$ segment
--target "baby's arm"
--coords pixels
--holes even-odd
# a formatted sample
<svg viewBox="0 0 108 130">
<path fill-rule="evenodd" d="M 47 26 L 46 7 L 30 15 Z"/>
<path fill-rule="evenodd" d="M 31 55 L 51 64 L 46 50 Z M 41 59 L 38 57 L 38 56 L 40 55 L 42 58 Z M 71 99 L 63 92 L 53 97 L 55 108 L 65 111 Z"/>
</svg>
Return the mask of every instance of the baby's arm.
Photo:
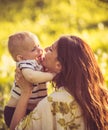
<svg viewBox="0 0 108 130">
<path fill-rule="evenodd" d="M 55 74 L 48 72 L 37 71 L 27 68 L 23 69 L 22 68 L 23 77 L 24 75 L 25 79 L 32 83 L 38 83 L 50 81 L 54 78 Z"/>
</svg>

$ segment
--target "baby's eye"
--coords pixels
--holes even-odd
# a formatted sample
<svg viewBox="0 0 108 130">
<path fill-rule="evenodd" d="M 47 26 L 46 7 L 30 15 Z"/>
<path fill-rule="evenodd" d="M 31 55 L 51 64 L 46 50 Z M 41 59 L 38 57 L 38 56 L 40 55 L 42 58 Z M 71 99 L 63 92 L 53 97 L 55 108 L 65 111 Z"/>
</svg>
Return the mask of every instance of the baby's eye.
<svg viewBox="0 0 108 130">
<path fill-rule="evenodd" d="M 35 47 L 31 50 L 32 52 L 36 50 L 36 47 Z"/>
</svg>

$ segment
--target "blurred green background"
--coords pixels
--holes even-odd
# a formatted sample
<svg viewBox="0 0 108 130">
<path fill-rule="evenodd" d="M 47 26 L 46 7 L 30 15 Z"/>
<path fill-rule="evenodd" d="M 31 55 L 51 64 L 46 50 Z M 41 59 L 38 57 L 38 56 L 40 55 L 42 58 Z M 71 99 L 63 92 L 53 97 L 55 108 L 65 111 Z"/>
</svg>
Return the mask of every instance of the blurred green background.
<svg viewBox="0 0 108 130">
<path fill-rule="evenodd" d="M 45 47 L 51 44 L 60 36 L 64 34 L 70 34 L 79 36 L 85 40 L 91 47 L 96 55 L 97 60 L 102 71 L 105 79 L 105 83 L 108 87 L 108 35 L 108 0 L 53 0 L 0 0 L 0 130 L 7 130 L 6 126 L 3 119 L 3 112 L 4 106 L 8 100 L 10 95 L 9 95 L 13 82 L 14 78 L 14 74 L 15 64 L 8 52 L 7 45 L 7 41 L 10 34 L 20 31 L 30 31 L 34 33 L 38 36 L 41 43 L 42 47 Z M 51 91 L 50 89 L 49 92 Z"/>
</svg>

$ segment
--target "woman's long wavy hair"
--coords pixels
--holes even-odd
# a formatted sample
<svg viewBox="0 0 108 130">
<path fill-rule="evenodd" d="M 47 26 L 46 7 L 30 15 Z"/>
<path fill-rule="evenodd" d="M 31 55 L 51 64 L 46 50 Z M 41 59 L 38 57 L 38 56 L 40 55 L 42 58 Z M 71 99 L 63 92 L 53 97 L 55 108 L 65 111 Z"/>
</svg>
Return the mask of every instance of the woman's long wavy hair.
<svg viewBox="0 0 108 130">
<path fill-rule="evenodd" d="M 74 36 L 61 36 L 57 41 L 57 49 L 58 59 L 60 62 L 62 66 L 62 69 L 60 73 L 55 77 L 54 81 L 55 81 L 57 86 L 60 87 L 60 86 L 64 86 L 66 90 L 68 90 L 71 95 L 74 96 L 74 97 L 80 106 L 81 107 L 85 122 L 87 130 L 108 130 L 108 90 L 103 87 L 104 79 L 101 72 L 96 60 L 94 54 L 88 44 L 78 37 Z"/>
</svg>

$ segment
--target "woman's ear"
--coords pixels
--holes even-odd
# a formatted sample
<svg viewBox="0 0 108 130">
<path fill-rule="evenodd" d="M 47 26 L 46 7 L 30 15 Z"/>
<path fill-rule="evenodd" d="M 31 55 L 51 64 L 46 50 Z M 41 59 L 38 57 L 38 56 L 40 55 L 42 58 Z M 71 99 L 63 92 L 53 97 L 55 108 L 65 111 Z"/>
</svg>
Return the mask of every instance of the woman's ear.
<svg viewBox="0 0 108 130">
<path fill-rule="evenodd" d="M 17 55 L 17 57 L 16 57 L 18 62 L 22 60 L 23 60 L 23 59 L 22 55 Z"/>
<path fill-rule="evenodd" d="M 58 74 L 61 70 L 62 68 L 62 67 L 61 63 L 58 61 L 57 60 L 56 66 L 56 70 Z"/>
</svg>

